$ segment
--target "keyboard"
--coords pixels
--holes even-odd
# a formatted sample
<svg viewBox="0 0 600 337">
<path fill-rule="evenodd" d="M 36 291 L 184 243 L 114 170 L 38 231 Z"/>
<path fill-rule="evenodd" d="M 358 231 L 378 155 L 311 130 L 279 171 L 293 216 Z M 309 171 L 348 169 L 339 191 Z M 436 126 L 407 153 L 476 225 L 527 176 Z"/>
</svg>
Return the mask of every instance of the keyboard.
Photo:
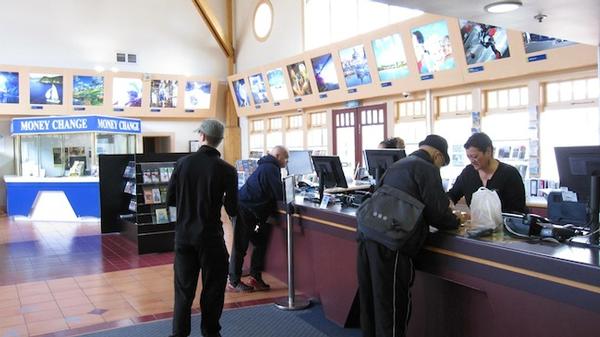
<svg viewBox="0 0 600 337">
<path fill-rule="evenodd" d="M 347 187 L 349 188 L 336 187 L 323 190 L 327 193 L 335 194 L 336 193 L 343 193 L 360 190 L 366 190 L 370 189 L 371 185 L 355 185 L 351 186 Z"/>
</svg>

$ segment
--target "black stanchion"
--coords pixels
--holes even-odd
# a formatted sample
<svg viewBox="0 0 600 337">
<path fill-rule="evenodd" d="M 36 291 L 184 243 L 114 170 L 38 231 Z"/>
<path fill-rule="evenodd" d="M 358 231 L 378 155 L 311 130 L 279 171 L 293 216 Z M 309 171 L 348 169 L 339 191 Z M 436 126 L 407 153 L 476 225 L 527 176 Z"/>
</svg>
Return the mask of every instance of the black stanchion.
<svg viewBox="0 0 600 337">
<path fill-rule="evenodd" d="M 294 274 L 294 262 L 293 235 L 292 216 L 295 212 L 295 208 L 292 202 L 288 202 L 286 211 L 287 233 L 287 247 L 288 269 L 288 297 L 277 299 L 275 303 L 276 307 L 282 310 L 299 310 L 307 308 L 311 304 L 309 300 L 303 297 L 295 295 Z"/>
</svg>

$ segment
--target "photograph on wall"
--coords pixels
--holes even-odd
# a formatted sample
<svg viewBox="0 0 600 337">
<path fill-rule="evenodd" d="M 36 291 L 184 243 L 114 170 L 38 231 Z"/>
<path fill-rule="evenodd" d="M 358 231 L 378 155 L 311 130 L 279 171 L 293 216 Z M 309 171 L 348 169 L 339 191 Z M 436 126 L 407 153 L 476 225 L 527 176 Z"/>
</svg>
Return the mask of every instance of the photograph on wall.
<svg viewBox="0 0 600 337">
<path fill-rule="evenodd" d="M 99 106 L 103 105 L 104 100 L 104 77 L 100 76 L 81 76 L 75 75 L 73 78 L 73 105 L 82 106 Z"/>
<path fill-rule="evenodd" d="M 308 78 L 308 74 L 304 60 L 295 64 L 287 65 L 287 69 L 290 80 L 292 87 L 292 91 L 295 97 L 297 97 L 312 94 L 312 89 Z"/>
<path fill-rule="evenodd" d="M 19 72 L 0 72 L 0 103 L 19 103 Z"/>
<path fill-rule="evenodd" d="M 417 60 L 417 64 L 420 74 L 430 74 L 438 71 L 447 70 L 455 68 L 455 62 L 449 36 L 448 27 L 446 21 L 439 21 L 430 24 L 412 29 L 412 41 L 415 54 Z"/>
<path fill-rule="evenodd" d="M 43 104 L 60 105 L 63 101 L 63 76 L 55 74 L 38 74 L 32 73 L 30 76 L 30 104 Z"/>
<path fill-rule="evenodd" d="M 371 42 L 375 57 L 380 81 L 389 81 L 399 79 L 409 75 L 409 70 L 407 64 L 406 56 L 403 47 L 402 40 L 400 34 L 396 33 L 379 39 L 374 40 Z"/>
<path fill-rule="evenodd" d="M 243 107 L 250 106 L 250 99 L 247 92 L 245 84 L 245 79 L 240 79 L 232 82 L 237 103 L 239 107 Z"/>
<path fill-rule="evenodd" d="M 198 81 L 187 81 L 185 86 L 184 109 L 208 109 L 210 106 L 211 84 L 210 82 Z"/>
<path fill-rule="evenodd" d="M 150 103 L 150 107 L 167 108 L 174 108 L 177 106 L 178 88 L 178 80 L 151 80 Z"/>
<path fill-rule="evenodd" d="M 570 41 L 547 36 L 524 32 L 522 33 L 523 39 L 525 46 L 525 52 L 530 53 L 542 51 L 550 49 L 559 48 L 576 44 L 575 42 Z"/>
<path fill-rule="evenodd" d="M 313 67 L 313 71 L 317 84 L 317 88 L 320 93 L 339 89 L 339 82 L 336 71 L 335 66 L 333 62 L 333 57 L 331 53 L 330 53 L 310 59 Z"/>
<path fill-rule="evenodd" d="M 142 95 L 142 79 L 126 78 L 113 78 L 113 107 L 141 107 Z"/>
<path fill-rule="evenodd" d="M 284 78 L 284 74 L 282 68 L 277 68 L 267 72 L 267 78 L 269 85 L 272 97 L 274 101 L 279 101 L 288 99 L 288 93 L 286 85 Z"/>
<path fill-rule="evenodd" d="M 249 77 L 250 87 L 253 99 L 256 104 L 268 103 L 269 101 L 266 91 L 266 86 L 262 74 L 256 74 Z"/>
<path fill-rule="evenodd" d="M 371 75 L 368 67 L 368 63 L 364 47 L 362 44 L 350 48 L 344 49 L 339 51 L 340 59 L 344 75 L 346 86 L 349 88 L 361 85 L 372 83 Z"/>
<path fill-rule="evenodd" d="M 491 25 L 478 23 L 465 20 L 459 20 L 462 38 L 467 64 L 475 64 L 510 57 L 507 34 L 506 29 Z"/>
</svg>

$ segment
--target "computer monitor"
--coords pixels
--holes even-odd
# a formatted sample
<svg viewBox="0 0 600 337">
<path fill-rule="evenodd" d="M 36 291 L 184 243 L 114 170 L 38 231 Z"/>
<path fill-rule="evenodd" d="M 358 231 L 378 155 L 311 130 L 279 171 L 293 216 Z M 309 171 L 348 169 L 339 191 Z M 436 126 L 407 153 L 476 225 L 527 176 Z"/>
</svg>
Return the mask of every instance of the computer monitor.
<svg viewBox="0 0 600 337">
<path fill-rule="evenodd" d="M 371 176 L 376 179 L 377 184 L 378 183 L 386 170 L 394 163 L 399 160 L 406 157 L 405 150 L 401 149 L 371 149 L 369 150 L 364 150 L 368 171 Z"/>
<path fill-rule="evenodd" d="M 591 198 L 590 192 L 591 186 L 591 175 L 600 175 L 600 146 L 579 146 L 577 147 L 555 147 L 555 152 L 559 175 L 560 185 L 568 188 L 576 193 L 579 201 L 589 202 Z"/>
<path fill-rule="evenodd" d="M 322 185 L 326 188 L 339 187 L 346 188 L 348 187 L 342 167 L 340 159 L 338 156 L 312 156 L 312 160 L 314 165 L 315 170 L 318 176 L 320 181 L 320 185 Z"/>
<path fill-rule="evenodd" d="M 86 168 L 86 156 L 69 156 L 68 159 L 68 165 L 66 168 L 66 169 L 70 169 L 73 165 L 75 161 L 79 161 L 84 163 L 82 173 L 85 172 Z"/>
<path fill-rule="evenodd" d="M 308 150 L 304 150 L 296 151 L 298 150 L 289 151 L 289 157 L 287 166 L 288 174 L 291 175 L 304 175 L 313 173 L 313 168 L 311 160 L 311 155 L 312 151 Z"/>
</svg>

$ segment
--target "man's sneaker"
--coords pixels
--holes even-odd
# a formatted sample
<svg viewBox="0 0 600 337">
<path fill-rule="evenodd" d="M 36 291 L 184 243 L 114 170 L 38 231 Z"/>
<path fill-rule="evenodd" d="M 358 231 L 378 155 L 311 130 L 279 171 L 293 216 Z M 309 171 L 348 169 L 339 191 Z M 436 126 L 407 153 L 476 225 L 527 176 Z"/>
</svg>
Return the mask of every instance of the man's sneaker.
<svg viewBox="0 0 600 337">
<path fill-rule="evenodd" d="M 234 283 L 228 282 L 227 287 L 228 290 L 235 292 L 251 292 L 255 290 L 252 286 L 248 285 L 241 281 L 240 281 L 236 283 Z"/>
<path fill-rule="evenodd" d="M 270 285 L 269 285 L 262 280 L 262 278 L 257 278 L 250 276 L 248 282 L 256 291 L 263 291 L 270 290 Z"/>
</svg>

